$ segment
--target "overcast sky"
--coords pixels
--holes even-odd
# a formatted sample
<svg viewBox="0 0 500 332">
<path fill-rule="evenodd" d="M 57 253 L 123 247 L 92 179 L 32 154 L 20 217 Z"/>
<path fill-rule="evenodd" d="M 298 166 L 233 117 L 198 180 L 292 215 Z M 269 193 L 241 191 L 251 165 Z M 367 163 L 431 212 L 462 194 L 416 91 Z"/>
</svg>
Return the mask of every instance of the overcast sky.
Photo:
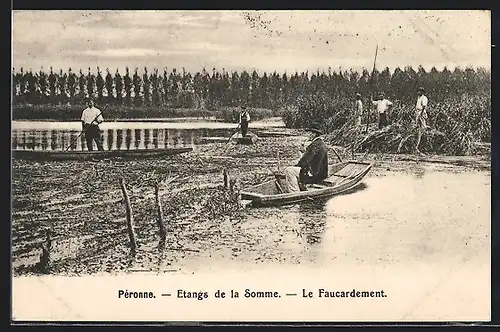
<svg viewBox="0 0 500 332">
<path fill-rule="evenodd" d="M 250 70 L 288 72 L 308 70 L 349 69 L 372 68 L 376 45 L 378 44 L 377 68 L 411 65 L 415 67 L 422 64 L 426 69 L 470 65 L 490 68 L 491 30 L 490 13 L 485 11 L 249 11 L 14 11 L 13 16 L 13 67 L 37 70 L 42 66 L 47 70 L 51 65 L 55 70 L 72 68 L 77 70 L 97 67 L 123 70 L 126 66 L 152 69 L 164 67 L 200 71 L 204 66 L 210 72 L 214 66 L 219 70 Z"/>
</svg>

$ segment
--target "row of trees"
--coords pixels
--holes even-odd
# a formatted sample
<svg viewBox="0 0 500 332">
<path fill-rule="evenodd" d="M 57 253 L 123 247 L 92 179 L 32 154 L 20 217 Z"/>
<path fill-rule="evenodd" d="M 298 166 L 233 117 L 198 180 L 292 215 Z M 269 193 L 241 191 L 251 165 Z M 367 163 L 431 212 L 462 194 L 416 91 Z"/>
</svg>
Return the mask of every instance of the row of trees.
<svg viewBox="0 0 500 332">
<path fill-rule="evenodd" d="M 491 81 L 490 71 L 483 68 L 455 68 L 452 72 L 446 68 L 440 71 L 433 67 L 429 72 L 421 66 L 415 70 L 411 67 L 397 68 L 392 73 L 389 68 L 371 73 L 365 68 L 360 72 L 351 70 L 347 71 L 307 72 L 288 74 L 248 72 L 220 72 L 213 69 L 211 74 L 205 70 L 192 74 L 183 70 L 179 73 L 175 68 L 169 72 L 166 67 L 161 73 L 155 68 L 151 73 L 146 67 L 141 74 L 136 68 L 133 73 L 127 67 L 123 75 L 117 70 L 112 74 L 107 68 L 104 73 L 99 67 L 94 74 L 89 67 L 87 73 L 73 70 L 54 72 L 51 67 L 49 73 L 44 72 L 42 68 L 39 72 L 25 71 L 22 67 L 18 72 L 14 69 L 12 73 L 12 92 L 14 105 L 58 105 L 62 104 L 81 105 L 84 99 L 90 96 L 96 99 L 98 103 L 109 103 L 117 105 L 142 106 L 199 107 L 204 104 L 207 108 L 221 106 L 237 106 L 243 101 L 254 107 L 276 109 L 296 101 L 297 97 L 320 92 L 336 95 L 349 96 L 359 92 L 366 96 L 377 91 L 384 91 L 388 97 L 396 100 L 407 101 L 414 100 L 417 86 L 425 87 L 429 96 L 436 101 L 450 95 L 490 93 Z"/>
</svg>

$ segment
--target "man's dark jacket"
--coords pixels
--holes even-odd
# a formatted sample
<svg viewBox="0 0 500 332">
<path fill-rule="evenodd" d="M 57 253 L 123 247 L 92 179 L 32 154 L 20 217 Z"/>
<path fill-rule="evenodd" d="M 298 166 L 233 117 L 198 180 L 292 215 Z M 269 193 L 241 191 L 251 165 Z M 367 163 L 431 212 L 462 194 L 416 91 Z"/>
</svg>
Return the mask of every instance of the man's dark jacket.
<svg viewBox="0 0 500 332">
<path fill-rule="evenodd" d="M 311 184 L 320 182 L 328 177 L 328 152 L 327 147 L 325 143 L 322 138 L 318 138 L 313 141 L 307 148 L 304 154 L 296 166 L 301 167 L 301 173 L 300 177 L 302 182 Z M 312 175 L 312 176 L 307 175 L 308 170 Z"/>
</svg>

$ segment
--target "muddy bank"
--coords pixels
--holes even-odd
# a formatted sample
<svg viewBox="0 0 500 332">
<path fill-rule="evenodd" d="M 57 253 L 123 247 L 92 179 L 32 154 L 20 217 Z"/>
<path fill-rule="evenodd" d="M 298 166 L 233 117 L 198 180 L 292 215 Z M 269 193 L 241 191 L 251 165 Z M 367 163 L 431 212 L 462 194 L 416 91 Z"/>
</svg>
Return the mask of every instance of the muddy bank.
<svg viewBox="0 0 500 332">
<path fill-rule="evenodd" d="M 277 262 L 300 263 L 310 252 L 300 245 L 312 246 L 324 236 L 325 218 L 324 202 L 293 207 L 259 210 L 244 210 L 236 204 L 235 193 L 223 188 L 223 169 L 228 169 L 230 179 L 237 179 L 240 187 L 257 184 L 271 177 L 273 171 L 297 162 L 297 148 L 304 137 L 268 137 L 251 146 L 217 143 L 197 146 L 192 153 L 156 159 L 140 160 L 111 160 L 96 162 L 38 162 L 13 160 L 13 234 L 13 266 L 15 274 L 29 274 L 38 272 L 33 267 L 39 260 L 47 229 L 51 231 L 50 273 L 74 275 L 102 272 L 144 270 L 165 271 L 194 268 L 212 264 L 270 264 Z M 489 156 L 459 157 L 392 155 L 355 154 L 353 158 L 364 158 L 375 164 L 367 178 L 381 178 L 395 174 L 421 175 L 427 172 L 460 173 L 489 173 L 490 161 Z M 131 255 L 125 218 L 126 214 L 119 183 L 122 176 L 129 190 L 139 248 L 135 255 Z M 166 243 L 161 243 L 156 222 L 157 215 L 154 197 L 154 184 L 166 178 L 176 178 L 170 185 L 161 186 L 160 193 L 167 233 Z M 299 209 L 296 217 L 304 221 L 293 223 L 287 213 Z M 334 147 L 345 158 L 353 157 L 348 150 Z M 330 152 L 330 161 L 335 162 L 335 154 Z"/>
</svg>

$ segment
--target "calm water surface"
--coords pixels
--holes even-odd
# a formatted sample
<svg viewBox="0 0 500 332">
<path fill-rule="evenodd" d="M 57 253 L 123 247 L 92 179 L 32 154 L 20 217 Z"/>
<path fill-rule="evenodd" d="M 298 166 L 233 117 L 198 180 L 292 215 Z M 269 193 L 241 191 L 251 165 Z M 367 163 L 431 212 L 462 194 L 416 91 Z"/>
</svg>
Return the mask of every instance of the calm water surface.
<svg viewBox="0 0 500 332">
<path fill-rule="evenodd" d="M 491 175 L 487 172 L 471 171 L 460 173 L 434 171 L 429 167 L 420 174 L 393 173 L 380 177 L 367 177 L 355 192 L 334 197 L 322 202 L 252 210 L 241 226 L 242 237 L 256 240 L 255 244 L 239 252 L 238 257 L 228 261 L 230 254 L 222 252 L 219 260 L 211 260 L 216 265 L 239 264 L 243 261 L 252 262 L 266 257 L 270 267 L 284 267 L 283 262 L 298 266 L 329 267 L 358 264 L 369 266 L 383 266 L 387 264 L 443 264 L 448 265 L 468 263 L 490 264 L 490 245 Z M 206 260 L 199 260 L 199 269 L 205 269 Z"/>
<path fill-rule="evenodd" d="M 236 123 L 204 122 L 106 122 L 100 125 L 102 142 L 105 150 L 147 149 L 173 147 L 187 147 L 202 143 L 205 137 L 227 137 L 235 131 Z M 55 122 L 33 121 L 12 121 L 12 149 L 53 150 L 64 150 L 70 146 L 69 150 L 86 150 L 84 135 L 78 138 L 81 133 L 81 122 Z M 258 122 L 252 123 L 252 128 L 282 127 L 281 121 L 271 121 L 269 122 Z"/>
</svg>

